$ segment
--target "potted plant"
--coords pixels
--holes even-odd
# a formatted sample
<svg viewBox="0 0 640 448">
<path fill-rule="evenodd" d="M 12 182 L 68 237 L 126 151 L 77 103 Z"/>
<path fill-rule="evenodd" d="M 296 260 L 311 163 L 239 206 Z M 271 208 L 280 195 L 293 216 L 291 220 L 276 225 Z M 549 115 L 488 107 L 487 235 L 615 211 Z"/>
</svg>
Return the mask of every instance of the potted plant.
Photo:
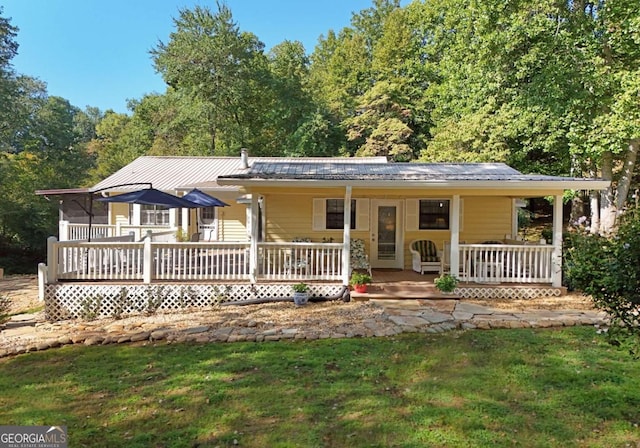
<svg viewBox="0 0 640 448">
<path fill-rule="evenodd" d="M 302 282 L 292 285 L 292 288 L 294 292 L 293 298 L 296 305 L 299 306 L 307 304 L 309 297 L 309 286 Z"/>
<path fill-rule="evenodd" d="M 438 290 L 444 293 L 453 293 L 459 281 L 456 277 L 450 274 L 442 274 L 434 280 L 435 285 Z"/>
<path fill-rule="evenodd" d="M 350 283 L 353 287 L 354 291 L 361 293 L 367 292 L 367 284 L 371 283 L 372 280 L 370 275 L 366 273 L 357 272 L 353 272 L 350 279 Z"/>
</svg>

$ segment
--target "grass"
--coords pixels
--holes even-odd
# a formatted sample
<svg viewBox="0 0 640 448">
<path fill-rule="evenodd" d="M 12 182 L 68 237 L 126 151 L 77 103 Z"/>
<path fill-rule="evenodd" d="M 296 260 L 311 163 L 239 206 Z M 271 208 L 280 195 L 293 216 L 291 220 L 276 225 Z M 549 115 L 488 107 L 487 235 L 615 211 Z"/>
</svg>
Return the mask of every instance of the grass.
<svg viewBox="0 0 640 448">
<path fill-rule="evenodd" d="M 405 335 L 389 338 L 219 344 L 72 346 L 0 360 L 0 421 L 4 425 L 67 425 L 71 446 L 186 447 L 351 447 L 636 447 L 640 441 L 640 364 L 600 339 L 590 327 L 555 330 L 506 330 L 459 332 L 436 335 Z"/>
</svg>

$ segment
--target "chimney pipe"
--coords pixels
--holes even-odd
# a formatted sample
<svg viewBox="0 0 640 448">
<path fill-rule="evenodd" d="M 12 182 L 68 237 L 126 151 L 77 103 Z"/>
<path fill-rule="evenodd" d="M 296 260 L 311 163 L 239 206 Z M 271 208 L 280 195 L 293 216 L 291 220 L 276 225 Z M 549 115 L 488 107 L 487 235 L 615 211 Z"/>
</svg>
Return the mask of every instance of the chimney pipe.
<svg viewBox="0 0 640 448">
<path fill-rule="evenodd" d="M 242 148 L 241 151 L 241 167 L 242 169 L 246 169 L 249 167 L 248 158 L 248 151 L 246 148 Z"/>
</svg>

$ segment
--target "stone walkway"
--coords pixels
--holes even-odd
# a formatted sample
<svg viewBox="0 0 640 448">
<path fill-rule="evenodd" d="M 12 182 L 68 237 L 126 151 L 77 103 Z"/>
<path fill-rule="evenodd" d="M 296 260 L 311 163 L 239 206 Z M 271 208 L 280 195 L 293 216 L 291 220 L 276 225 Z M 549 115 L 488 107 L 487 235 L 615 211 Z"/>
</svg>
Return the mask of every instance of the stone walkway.
<svg viewBox="0 0 640 448">
<path fill-rule="evenodd" d="M 606 325 L 607 319 L 604 313 L 592 310 L 553 310 L 507 311 L 457 300 L 375 300 L 345 304 L 340 302 L 313 304 L 293 318 L 280 321 L 271 314 L 261 314 L 261 310 L 287 311 L 291 317 L 293 304 L 287 303 L 259 305 L 250 313 L 244 313 L 245 307 L 223 307 L 224 311 L 215 310 L 132 317 L 116 320 L 85 322 L 79 321 L 45 322 L 41 313 L 14 315 L 0 332 L 0 357 L 47 349 L 69 344 L 100 345 L 121 343 L 162 341 L 166 343 L 196 342 L 200 343 L 248 341 L 262 342 L 290 339 L 312 339 L 391 336 L 405 332 L 437 333 L 453 330 L 512 328 L 541 328 L 584 325 Z"/>
</svg>

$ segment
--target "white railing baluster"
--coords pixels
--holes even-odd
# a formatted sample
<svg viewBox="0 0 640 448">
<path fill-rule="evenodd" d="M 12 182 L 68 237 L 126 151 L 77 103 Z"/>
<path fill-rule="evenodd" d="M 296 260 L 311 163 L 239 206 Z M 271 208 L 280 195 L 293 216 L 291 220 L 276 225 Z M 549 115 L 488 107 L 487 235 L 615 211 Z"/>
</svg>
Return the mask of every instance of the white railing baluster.
<svg viewBox="0 0 640 448">
<path fill-rule="evenodd" d="M 521 283 L 551 283 L 551 259 L 553 247 L 549 245 L 507 244 L 465 244 L 460 246 L 460 257 L 461 263 L 460 276 L 463 281 L 472 282 Z"/>
</svg>

